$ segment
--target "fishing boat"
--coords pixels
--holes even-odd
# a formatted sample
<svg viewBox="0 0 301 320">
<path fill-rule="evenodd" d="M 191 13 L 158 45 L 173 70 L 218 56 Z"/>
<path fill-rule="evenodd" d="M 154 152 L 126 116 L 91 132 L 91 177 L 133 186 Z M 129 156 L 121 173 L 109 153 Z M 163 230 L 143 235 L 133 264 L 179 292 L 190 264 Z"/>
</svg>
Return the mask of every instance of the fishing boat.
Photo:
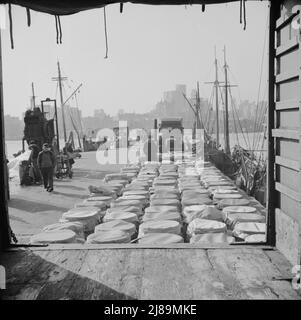
<svg viewBox="0 0 301 320">
<path fill-rule="evenodd" d="M 266 139 L 267 128 L 264 124 L 267 109 L 263 108 L 256 120 L 255 127 L 257 129 L 264 127 L 264 135 L 261 137 L 257 136 L 250 151 L 242 147 L 238 138 L 231 153 L 230 145 L 229 120 L 231 106 L 236 138 L 240 133 L 245 140 L 248 134 L 243 128 L 240 122 L 232 94 L 231 88 L 238 86 L 230 84 L 229 77 L 229 67 L 226 56 L 226 48 L 224 48 L 224 64 L 223 69 L 225 78 L 223 83 L 219 79 L 219 75 L 218 62 L 215 51 L 215 80 L 212 82 L 206 82 L 206 84 L 213 84 L 213 89 L 212 102 L 215 101 L 215 117 L 212 121 L 211 116 L 213 107 L 210 105 L 206 116 L 201 109 L 199 87 L 198 82 L 197 87 L 194 107 L 184 93 L 183 95 L 195 116 L 194 129 L 195 133 L 197 128 L 203 130 L 204 134 L 204 159 L 212 163 L 226 175 L 235 181 L 239 188 L 243 189 L 249 196 L 253 196 L 264 205 L 266 197 L 265 193 L 266 181 L 266 160 L 263 153 L 263 146 Z M 224 134 L 224 140 L 223 147 L 220 137 L 220 116 L 222 111 Z M 222 100 L 223 110 L 221 110 L 220 103 L 220 99 Z M 261 150 L 257 149 L 261 144 Z M 246 142 L 246 146 L 251 143 Z M 228 101 L 231 100 L 231 105 Z"/>
</svg>

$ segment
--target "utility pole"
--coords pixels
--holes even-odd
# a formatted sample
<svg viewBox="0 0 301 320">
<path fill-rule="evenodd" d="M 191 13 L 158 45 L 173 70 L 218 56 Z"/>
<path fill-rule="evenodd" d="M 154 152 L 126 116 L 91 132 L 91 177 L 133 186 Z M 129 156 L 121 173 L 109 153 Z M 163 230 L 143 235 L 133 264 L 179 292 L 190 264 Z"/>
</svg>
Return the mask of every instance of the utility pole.
<svg viewBox="0 0 301 320">
<path fill-rule="evenodd" d="M 53 81 L 57 81 L 59 86 L 60 96 L 61 108 L 63 124 L 64 138 L 65 143 L 67 140 L 67 136 L 65 118 L 65 112 L 63 96 L 62 87 L 62 81 L 68 80 L 67 79 L 67 77 L 62 77 L 61 74 L 60 64 L 58 60 L 57 64 L 58 70 L 58 77 L 52 78 Z"/>
</svg>

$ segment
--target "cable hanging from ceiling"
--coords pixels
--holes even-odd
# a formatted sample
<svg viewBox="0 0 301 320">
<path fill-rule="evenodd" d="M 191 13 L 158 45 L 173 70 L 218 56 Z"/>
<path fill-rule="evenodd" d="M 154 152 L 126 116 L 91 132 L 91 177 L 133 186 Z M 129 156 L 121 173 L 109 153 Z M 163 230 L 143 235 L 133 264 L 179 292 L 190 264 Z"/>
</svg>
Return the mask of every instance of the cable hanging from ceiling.
<svg viewBox="0 0 301 320">
<path fill-rule="evenodd" d="M 246 30 L 247 23 L 246 12 L 246 0 L 240 0 L 240 24 L 244 23 L 244 30 Z"/>
<path fill-rule="evenodd" d="M 104 58 L 107 59 L 108 57 L 108 41 L 107 26 L 106 11 L 106 6 L 103 7 L 104 19 L 104 26 L 105 36 L 106 50 L 106 54 Z"/>
<path fill-rule="evenodd" d="M 61 16 L 55 15 L 56 31 L 56 43 L 58 44 L 62 44 L 62 31 L 60 17 Z"/>
<path fill-rule="evenodd" d="M 11 49 L 14 49 L 14 44 L 13 31 L 12 10 L 11 4 L 9 4 L 8 7 L 9 20 L 10 28 L 10 35 Z"/>
</svg>

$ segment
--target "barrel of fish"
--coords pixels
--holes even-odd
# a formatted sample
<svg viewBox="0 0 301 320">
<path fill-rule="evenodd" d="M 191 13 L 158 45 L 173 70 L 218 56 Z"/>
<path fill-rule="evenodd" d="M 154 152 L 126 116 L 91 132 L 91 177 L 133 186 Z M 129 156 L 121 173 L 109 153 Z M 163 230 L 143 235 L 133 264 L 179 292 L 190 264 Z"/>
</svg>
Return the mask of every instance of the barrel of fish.
<svg viewBox="0 0 301 320">
<path fill-rule="evenodd" d="M 91 244 L 105 244 L 124 243 L 128 243 L 131 241 L 131 237 L 129 233 L 119 230 L 112 230 L 110 231 L 98 232 L 91 234 L 87 237 L 87 239 L 86 243 Z"/>
<path fill-rule="evenodd" d="M 189 197 L 198 196 L 200 195 L 209 197 L 209 193 L 207 189 L 201 188 L 195 188 L 193 189 L 184 189 L 182 192 L 182 197 Z"/>
<path fill-rule="evenodd" d="M 223 209 L 226 207 L 233 206 L 248 206 L 250 203 L 251 202 L 247 199 L 223 199 L 219 201 L 218 201 L 217 205 L 218 209 L 222 210 Z"/>
<path fill-rule="evenodd" d="M 177 184 L 177 180 L 165 179 L 167 180 L 163 179 L 161 180 L 155 179 L 153 185 L 154 187 L 159 186 L 176 186 Z"/>
<path fill-rule="evenodd" d="M 130 195 L 124 195 L 119 199 L 132 200 L 137 200 L 141 203 L 142 207 L 144 207 L 148 205 L 149 201 L 149 199 L 144 195 L 138 195 L 132 194 Z"/>
<path fill-rule="evenodd" d="M 152 220 L 150 221 L 144 222 L 140 225 L 138 238 L 142 237 L 146 234 L 151 233 L 168 233 L 180 235 L 181 233 L 181 225 L 179 222 L 171 220 Z"/>
<path fill-rule="evenodd" d="M 253 207 L 247 206 L 230 206 L 223 208 L 223 213 L 226 214 L 230 214 L 245 213 L 243 214 L 256 213 L 257 211 L 257 209 Z"/>
<path fill-rule="evenodd" d="M 225 233 L 207 233 L 205 234 L 195 234 L 191 237 L 189 242 L 192 244 L 223 244 L 221 243 L 228 244 L 234 242 L 234 238 L 230 236 L 229 236 Z"/>
<path fill-rule="evenodd" d="M 213 196 L 216 194 L 221 194 L 219 195 L 226 194 L 238 194 L 239 192 L 237 190 L 233 189 L 226 189 L 219 188 L 215 189 L 215 190 L 211 192 Z"/>
<path fill-rule="evenodd" d="M 237 187 L 234 185 L 228 185 L 224 186 L 213 186 L 208 188 L 208 191 L 212 193 L 213 193 L 218 190 L 237 190 Z"/>
<path fill-rule="evenodd" d="M 101 218 L 102 214 L 100 210 L 101 209 L 96 208 L 88 207 L 85 208 L 84 207 L 80 208 L 75 208 L 71 209 L 67 212 L 62 215 L 62 218 L 67 220 L 70 221 L 80 221 L 84 226 L 84 232 L 88 233 L 93 232 L 95 227 L 99 222 Z"/>
<path fill-rule="evenodd" d="M 157 199 L 179 199 L 179 195 L 175 193 L 163 191 L 164 192 L 152 194 L 150 198 L 151 201 Z"/>
<path fill-rule="evenodd" d="M 104 183 L 107 188 L 111 188 L 112 190 L 118 194 L 121 192 L 124 187 L 124 183 L 122 181 L 122 183 L 117 181 L 113 181 L 115 180 L 111 181 L 106 183 Z"/>
<path fill-rule="evenodd" d="M 232 194 L 230 193 L 226 194 L 228 193 L 215 193 L 213 199 L 217 201 L 224 199 L 241 199 L 244 197 L 241 194 L 237 193 Z"/>
<path fill-rule="evenodd" d="M 144 222 L 152 220 L 172 220 L 176 221 L 181 222 L 182 219 L 180 213 L 176 211 L 168 212 L 163 212 L 158 210 L 158 211 L 151 212 L 145 213 L 142 220 Z"/>
<path fill-rule="evenodd" d="M 106 213 L 119 212 L 130 212 L 134 213 L 139 217 L 143 215 L 143 211 L 142 210 L 139 206 L 135 206 L 127 205 L 128 206 L 116 207 L 112 208 L 108 208 L 106 211 Z"/>
<path fill-rule="evenodd" d="M 145 214 L 150 213 L 155 213 L 160 212 L 165 213 L 176 212 L 180 213 L 180 210 L 178 208 L 171 206 L 154 206 L 150 205 L 152 206 L 145 208 Z"/>
<path fill-rule="evenodd" d="M 46 226 L 43 229 L 43 231 L 48 232 L 46 231 L 63 230 L 71 230 L 71 231 L 75 232 L 77 238 L 85 239 L 84 238 L 84 227 L 82 223 L 78 221 L 75 221 L 73 222 L 57 223 Z"/>
<path fill-rule="evenodd" d="M 256 222 L 261 223 L 265 222 L 265 218 L 263 215 L 254 213 L 229 213 L 224 217 L 224 220 L 227 225 L 230 229 L 234 229 L 234 228 L 237 223 L 248 222 Z"/>
<path fill-rule="evenodd" d="M 111 208 L 127 206 L 133 206 L 138 207 L 142 212 L 142 207 L 143 207 L 140 201 L 139 200 L 135 200 L 125 199 L 120 198 L 118 199 L 117 199 L 111 203 Z"/>
<path fill-rule="evenodd" d="M 93 201 L 93 202 L 85 200 L 81 203 L 79 203 L 75 204 L 75 208 L 79 208 L 92 207 L 100 209 L 101 212 L 105 211 L 107 207 L 105 203 L 102 201 Z M 100 214 L 101 216 L 102 218 L 102 214 Z"/>
<path fill-rule="evenodd" d="M 261 243 L 259 242 L 265 243 L 266 241 L 266 235 L 264 234 L 253 234 L 255 235 L 250 235 L 245 238 L 245 242 L 248 243 Z"/>
<path fill-rule="evenodd" d="M 101 196 L 109 196 L 116 197 L 117 195 L 118 187 L 107 186 L 109 185 L 106 183 L 101 184 L 103 185 L 94 186 L 90 185 L 88 188 L 90 195 Z"/>
<path fill-rule="evenodd" d="M 154 199 L 150 201 L 151 206 L 170 206 L 174 207 L 178 209 L 180 209 L 181 205 L 180 201 L 177 199 Z"/>
<path fill-rule="evenodd" d="M 211 220 L 202 219 L 196 218 L 198 219 L 194 219 L 190 224 L 189 222 L 187 229 L 187 233 L 189 236 L 193 236 L 195 234 L 217 233 L 225 233 L 227 232 L 227 228 L 225 223 L 217 221 Z"/>
<path fill-rule="evenodd" d="M 242 234 L 246 234 L 250 235 L 255 234 L 265 234 L 266 232 L 266 225 L 265 223 L 249 222 L 240 222 L 235 225 L 235 227 L 233 233 L 237 235 Z"/>
<path fill-rule="evenodd" d="M 107 222 L 115 220 L 121 220 L 132 223 L 137 224 L 138 222 L 138 218 L 136 214 L 131 212 L 115 211 L 111 212 L 107 212 L 103 219 L 103 222 Z"/>
<path fill-rule="evenodd" d="M 186 194 L 182 196 L 182 198 L 181 203 L 183 208 L 188 207 L 186 206 L 201 205 L 210 205 L 212 204 L 212 200 L 205 194 Z"/>
<path fill-rule="evenodd" d="M 129 180 L 126 174 L 120 173 L 113 173 L 111 174 L 106 174 L 104 179 L 108 182 L 109 181 L 116 180 L 120 180 L 118 181 L 124 180 L 128 181 Z"/>
<path fill-rule="evenodd" d="M 133 189 L 131 190 L 125 191 L 123 194 L 123 196 L 136 195 L 145 196 L 147 199 L 149 196 L 149 192 L 147 190 Z"/>
<path fill-rule="evenodd" d="M 46 244 L 67 243 L 75 243 L 76 241 L 76 234 L 75 232 L 71 230 L 63 229 L 64 230 L 59 230 L 45 231 L 32 236 L 30 239 L 30 243 L 33 244 Z"/>
<path fill-rule="evenodd" d="M 108 208 L 113 200 L 114 200 L 113 197 L 107 196 L 98 196 L 94 197 L 90 197 L 85 201 L 90 202 L 92 203 L 101 201 L 102 202 L 103 202 Z"/>
<path fill-rule="evenodd" d="M 149 190 L 151 194 L 155 194 L 159 195 L 166 194 L 174 194 L 178 196 L 176 197 L 180 199 L 180 193 L 178 189 L 174 187 L 170 188 L 164 187 L 160 187 L 156 186 L 158 187 L 153 187 Z"/>
<path fill-rule="evenodd" d="M 135 225 L 135 224 L 121 220 L 114 220 L 100 224 L 95 227 L 95 233 L 100 232 L 105 232 L 115 230 L 119 230 L 128 233 L 131 237 L 132 238 L 136 233 L 137 229 Z"/>
<path fill-rule="evenodd" d="M 219 221 L 223 222 L 224 218 L 222 212 L 219 211 L 219 210 L 212 206 L 202 205 L 194 205 L 192 206 L 188 206 L 183 209 L 183 213 L 184 221 L 188 224 L 197 218 L 202 219 L 212 220 Z"/>
<path fill-rule="evenodd" d="M 170 244 L 183 243 L 184 241 L 183 237 L 180 236 L 180 235 L 168 233 L 148 233 L 150 234 L 146 234 L 141 238 L 137 241 L 141 244 L 145 244 L 145 245 L 149 244 L 160 245 L 166 245 Z"/>
</svg>

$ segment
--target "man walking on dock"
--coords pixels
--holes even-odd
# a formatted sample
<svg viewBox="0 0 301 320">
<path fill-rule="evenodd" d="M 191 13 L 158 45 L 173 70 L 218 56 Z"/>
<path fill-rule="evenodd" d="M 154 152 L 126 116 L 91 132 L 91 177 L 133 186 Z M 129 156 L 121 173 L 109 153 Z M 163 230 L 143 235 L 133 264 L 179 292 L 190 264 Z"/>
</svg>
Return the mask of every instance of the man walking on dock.
<svg viewBox="0 0 301 320">
<path fill-rule="evenodd" d="M 43 145 L 43 150 L 39 153 L 38 158 L 38 165 L 43 177 L 44 187 L 48 192 L 52 192 L 53 190 L 53 172 L 55 165 L 55 158 L 54 154 L 51 150 L 49 145 L 45 142 Z"/>
</svg>

